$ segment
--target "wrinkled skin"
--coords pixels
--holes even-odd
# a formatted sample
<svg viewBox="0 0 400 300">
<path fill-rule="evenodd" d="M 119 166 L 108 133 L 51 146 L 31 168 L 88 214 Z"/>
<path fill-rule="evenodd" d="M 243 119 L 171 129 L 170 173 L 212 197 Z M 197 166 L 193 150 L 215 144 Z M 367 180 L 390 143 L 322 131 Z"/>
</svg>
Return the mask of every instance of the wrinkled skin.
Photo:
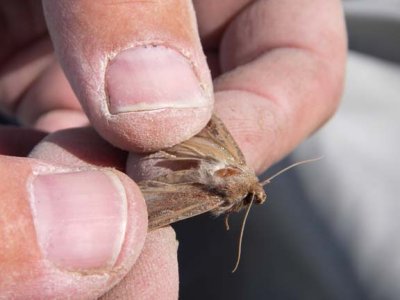
<svg viewBox="0 0 400 300">
<path fill-rule="evenodd" d="M 336 109 L 342 90 L 346 52 L 345 29 L 340 1 L 282 0 L 259 1 L 241 0 L 216 1 L 212 0 L 193 1 L 195 14 L 189 1 L 178 0 L 158 1 L 62 1 L 43 0 L 44 15 L 38 1 L 9 1 L 0 3 L 2 46 L 0 50 L 0 110 L 15 117 L 29 128 L 21 129 L 0 129 L 0 175 L 2 191 L 0 229 L 0 296 L 50 298 L 73 293 L 78 298 L 103 298 L 172 299 L 178 296 L 177 242 L 171 228 L 165 228 L 147 235 L 147 219 L 143 198 L 134 182 L 124 175 L 126 155 L 111 144 L 127 151 L 155 150 L 181 142 L 198 132 L 207 122 L 214 108 L 241 148 L 249 166 L 260 172 L 285 155 L 326 121 Z M 69 272 L 48 263 L 48 258 L 38 245 L 35 225 L 42 220 L 33 217 L 28 183 L 37 169 L 44 166 L 56 173 L 90 167 L 102 173 L 103 167 L 112 167 L 118 170 L 113 173 L 129 194 L 128 207 L 137 209 L 128 218 L 129 228 L 115 264 L 96 270 L 82 268 L 81 272 Z M 126 68 L 128 59 L 116 61 L 116 55 L 126 48 L 151 44 L 147 52 L 162 57 L 183 57 L 165 64 L 172 73 L 152 72 L 151 60 L 134 60 L 134 69 Z M 135 100 L 134 90 L 143 87 L 144 106 L 131 106 L 129 111 L 119 112 L 120 105 Z M 88 178 L 76 184 L 85 185 L 95 191 L 97 182 Z M 69 195 L 77 186 L 51 191 L 59 195 Z M 54 132 L 38 145 L 29 158 L 24 157 L 46 134 L 42 132 Z M 58 132 L 54 131 L 89 124 L 95 129 L 70 129 Z M 182 87 L 191 85 L 193 90 L 176 89 L 180 83 Z M 159 103 L 155 99 L 169 98 L 168 103 Z M 195 77 L 186 76 L 192 70 Z M 97 255 L 97 248 L 93 248 L 93 255 Z M 88 199 L 97 199 L 94 193 Z"/>
</svg>

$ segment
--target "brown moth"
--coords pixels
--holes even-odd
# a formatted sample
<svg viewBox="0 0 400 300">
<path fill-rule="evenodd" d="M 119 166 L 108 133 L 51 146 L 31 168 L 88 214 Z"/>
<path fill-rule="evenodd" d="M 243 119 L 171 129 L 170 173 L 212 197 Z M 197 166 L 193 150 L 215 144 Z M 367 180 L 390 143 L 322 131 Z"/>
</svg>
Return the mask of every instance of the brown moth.
<svg viewBox="0 0 400 300">
<path fill-rule="evenodd" d="M 247 208 L 240 233 L 237 262 L 232 272 L 237 269 L 241 254 L 241 245 L 244 227 L 252 203 L 261 204 L 265 202 L 266 196 L 263 186 L 282 173 L 297 165 L 313 161 L 318 159 L 307 160 L 290 165 L 261 183 L 252 169 L 247 166 L 243 155 L 233 138 L 219 118 L 214 115 L 206 126 L 200 133 L 188 140 L 172 147 L 164 149 L 144 157 L 141 161 L 142 171 L 148 169 L 156 169 L 157 176 L 150 175 L 151 179 L 139 181 L 138 184 L 146 200 L 148 212 L 149 231 L 166 226 L 172 223 L 204 213 L 209 212 L 217 216 L 226 213 L 225 224 L 229 230 L 228 217 L 233 212 L 238 212 L 243 208 Z M 147 173 L 143 177 L 150 177 Z"/>
<path fill-rule="evenodd" d="M 218 216 L 224 213 L 228 214 L 239 211 L 253 201 L 259 205 L 266 200 L 266 195 L 262 185 L 252 169 L 247 166 L 243 155 L 236 143 L 222 122 L 214 115 L 205 128 L 198 134 L 185 142 L 157 152 L 144 158 L 150 160 L 156 161 L 155 165 L 166 169 L 166 173 L 149 180 L 144 180 L 138 183 L 147 203 L 149 222 L 149 231 L 168 225 L 175 222 L 207 212 Z"/>
</svg>

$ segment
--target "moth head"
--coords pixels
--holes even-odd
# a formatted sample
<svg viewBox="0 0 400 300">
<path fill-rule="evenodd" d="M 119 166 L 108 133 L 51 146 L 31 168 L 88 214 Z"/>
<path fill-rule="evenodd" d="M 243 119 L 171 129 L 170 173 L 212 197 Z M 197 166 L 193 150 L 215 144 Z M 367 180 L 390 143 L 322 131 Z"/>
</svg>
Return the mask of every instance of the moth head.
<svg viewBox="0 0 400 300">
<path fill-rule="evenodd" d="M 266 194 L 263 186 L 257 182 L 257 183 L 253 185 L 248 197 L 246 198 L 250 198 L 254 196 L 254 202 L 257 204 L 263 204 L 266 200 Z"/>
</svg>

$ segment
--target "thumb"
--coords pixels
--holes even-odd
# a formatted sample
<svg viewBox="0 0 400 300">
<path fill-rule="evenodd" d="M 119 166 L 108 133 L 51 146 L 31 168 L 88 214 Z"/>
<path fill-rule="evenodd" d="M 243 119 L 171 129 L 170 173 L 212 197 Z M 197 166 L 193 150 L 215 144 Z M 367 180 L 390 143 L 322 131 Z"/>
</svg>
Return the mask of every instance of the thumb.
<svg viewBox="0 0 400 300">
<path fill-rule="evenodd" d="M 95 1 L 85 0 L 73 1 L 63 0 L 59 1 L 43 0 L 45 15 L 56 52 L 70 82 L 92 124 L 101 135 L 113 144 L 126 150 L 147 151 L 173 145 L 191 137 L 205 126 L 211 115 L 213 101 L 212 82 L 197 32 L 195 16 L 191 1 L 181 0 L 151 1 Z"/>
<path fill-rule="evenodd" d="M 96 298 L 108 290 L 123 277 L 137 258 L 142 248 L 147 228 L 147 218 L 144 201 L 137 187 L 123 174 L 115 170 L 90 168 L 68 169 L 42 163 L 34 159 L 0 156 L 0 193 L 2 197 L 0 204 L 0 298 L 13 299 L 60 299 L 72 294 L 76 298 Z"/>
</svg>

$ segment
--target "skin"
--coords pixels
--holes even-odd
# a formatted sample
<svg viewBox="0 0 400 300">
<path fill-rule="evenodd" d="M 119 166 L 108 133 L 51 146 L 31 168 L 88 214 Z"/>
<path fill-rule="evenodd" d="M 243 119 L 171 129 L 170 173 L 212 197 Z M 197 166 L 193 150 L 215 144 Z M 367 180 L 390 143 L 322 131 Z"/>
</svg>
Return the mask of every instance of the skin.
<svg viewBox="0 0 400 300">
<path fill-rule="evenodd" d="M 240 146 L 250 166 L 260 172 L 287 154 L 305 138 L 320 127 L 335 111 L 342 91 L 346 54 L 345 30 L 340 1 L 312 0 L 273 0 L 265 1 L 231 0 L 223 1 L 205 0 L 193 1 L 198 27 L 197 32 L 194 13 L 188 1 L 179 0 L 159 1 L 43 1 L 45 19 L 38 1 L 3 1 L 0 10 L 4 24 L 0 29 L 3 45 L 0 49 L 0 108 L 2 112 L 14 116 L 28 127 L 24 129 L 0 129 L 0 172 L 2 197 L 0 204 L 2 213 L 0 221 L 0 292 L 20 299 L 27 295 L 53 298 L 73 291 L 78 298 L 95 298 L 104 295 L 104 299 L 127 298 L 176 298 L 178 293 L 178 277 L 176 257 L 177 242 L 171 228 L 166 228 L 146 235 L 146 213 L 143 199 L 135 184 L 122 173 L 125 168 L 124 153 L 103 140 L 127 151 L 155 150 L 184 140 L 197 132 L 207 121 L 213 108 L 226 125 Z M 116 174 L 129 194 L 128 201 L 135 210 L 128 218 L 138 220 L 125 238 L 129 242 L 122 247 L 118 262 L 100 273 L 112 279 L 104 281 L 99 278 L 89 281 L 86 272 L 58 274 L 47 265 L 38 245 L 28 198 L 27 183 L 34 169 L 44 165 L 57 170 L 83 168 L 116 167 Z M 184 53 L 192 65 L 205 95 L 202 106 L 182 108 L 172 106 L 162 109 L 111 115 L 104 109 L 111 86 L 106 84 L 109 61 L 122 50 L 145 43 L 156 44 Z M 34 149 L 29 158 L 24 158 L 46 133 L 90 123 L 96 129 L 71 129 L 51 134 Z M 18 142 L 15 137 L 17 133 L 22 137 Z M 207 64 L 212 72 L 212 83 Z M 70 284 L 75 279 L 78 286 Z M 54 44 L 53 50 L 48 31 Z"/>
</svg>

